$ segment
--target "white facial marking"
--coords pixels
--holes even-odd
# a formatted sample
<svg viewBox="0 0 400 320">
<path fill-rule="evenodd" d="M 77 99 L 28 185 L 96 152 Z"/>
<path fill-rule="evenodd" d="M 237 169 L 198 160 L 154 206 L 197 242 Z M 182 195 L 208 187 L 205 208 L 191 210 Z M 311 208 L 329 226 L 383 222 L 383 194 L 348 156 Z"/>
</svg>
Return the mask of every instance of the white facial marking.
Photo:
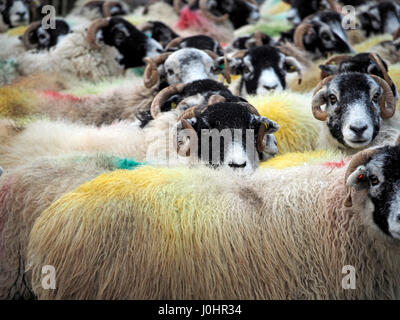
<svg viewBox="0 0 400 320">
<path fill-rule="evenodd" d="M 392 34 L 399 28 L 400 24 L 399 18 L 393 13 L 389 13 L 388 16 L 387 20 L 385 21 L 384 32 Z"/>
<path fill-rule="evenodd" d="M 342 130 L 343 137 L 346 144 L 355 149 L 362 148 L 370 144 L 372 140 L 373 136 L 373 123 L 371 118 L 364 103 L 360 100 L 356 100 L 355 102 L 347 106 L 348 110 L 345 115 L 344 124 Z"/>
<path fill-rule="evenodd" d="M 288 11 L 286 16 L 288 20 L 294 24 L 299 24 L 301 21 L 299 17 L 298 10 L 295 8 L 293 8 Z"/>
<path fill-rule="evenodd" d="M 233 141 L 233 143 L 229 145 L 225 153 L 224 162 L 223 167 L 229 168 L 234 170 L 238 172 L 247 173 L 252 173 L 254 170 L 248 157 L 243 147 L 242 143 L 236 142 L 238 141 Z"/>
<path fill-rule="evenodd" d="M 30 15 L 29 11 L 26 6 L 22 1 L 16 0 L 12 5 L 9 12 L 10 18 L 11 23 L 13 27 L 21 25 L 25 25 L 29 23 Z"/>
<path fill-rule="evenodd" d="M 283 89 L 282 85 L 276 73 L 272 67 L 270 67 L 264 70 L 263 70 L 260 76 L 256 93 L 259 94 L 267 94 L 269 91 L 273 90 L 278 91 L 282 91 Z"/>
<path fill-rule="evenodd" d="M 148 38 L 146 44 L 146 56 L 150 58 L 154 58 L 160 54 L 163 50 L 163 47 L 155 40 L 151 38 Z"/>
</svg>

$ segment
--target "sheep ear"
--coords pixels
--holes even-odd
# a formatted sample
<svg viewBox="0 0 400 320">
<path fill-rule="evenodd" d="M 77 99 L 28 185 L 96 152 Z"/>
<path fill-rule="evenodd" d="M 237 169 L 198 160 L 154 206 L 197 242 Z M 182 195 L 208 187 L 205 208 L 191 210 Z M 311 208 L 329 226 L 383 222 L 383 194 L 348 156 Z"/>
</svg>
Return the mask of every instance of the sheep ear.
<svg viewBox="0 0 400 320">
<path fill-rule="evenodd" d="M 266 125 L 266 130 L 265 134 L 271 134 L 276 132 L 280 129 L 280 125 L 273 121 L 265 117 L 258 117 L 258 120 L 264 124 Z"/>
<path fill-rule="evenodd" d="M 368 186 L 367 170 L 365 166 L 364 165 L 360 165 L 348 178 L 346 184 L 349 187 L 351 187 L 358 191 L 367 188 Z"/>
<path fill-rule="evenodd" d="M 329 75 L 334 75 L 338 74 L 338 69 L 339 69 L 337 65 L 319 65 L 319 68 L 325 73 Z"/>
</svg>

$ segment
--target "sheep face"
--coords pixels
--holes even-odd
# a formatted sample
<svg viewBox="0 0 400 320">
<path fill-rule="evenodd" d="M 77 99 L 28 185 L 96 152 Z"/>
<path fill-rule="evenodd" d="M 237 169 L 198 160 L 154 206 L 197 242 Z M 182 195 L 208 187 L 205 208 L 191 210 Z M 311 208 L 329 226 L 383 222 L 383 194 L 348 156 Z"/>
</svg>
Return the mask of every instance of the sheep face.
<svg viewBox="0 0 400 320">
<path fill-rule="evenodd" d="M 369 160 L 365 163 L 361 163 L 349 177 L 346 184 L 353 187 L 356 193 L 352 197 L 355 202 L 357 197 L 365 200 L 365 191 L 367 191 L 367 197 L 364 206 L 365 210 L 364 215 L 368 222 L 374 226 L 374 228 L 395 239 L 400 240 L 400 172 L 399 168 L 400 158 L 400 145 L 393 146 L 387 146 L 374 150 L 372 157 L 367 157 Z"/>
<path fill-rule="evenodd" d="M 372 142 L 379 132 L 381 124 L 381 118 L 379 102 L 383 94 L 383 89 L 373 79 L 366 75 L 357 73 L 340 75 L 330 82 L 324 90 L 324 98 L 326 102 L 326 109 L 328 116 L 326 124 L 333 138 L 337 140 L 342 145 L 356 149 L 366 148 Z"/>
<path fill-rule="evenodd" d="M 189 83 L 197 80 L 206 79 L 210 79 L 217 80 L 220 71 L 218 68 L 217 62 L 206 53 L 200 50 L 192 48 L 186 48 L 177 51 L 170 55 L 159 71 L 160 76 L 165 78 L 168 85 L 180 83 Z"/>
<path fill-rule="evenodd" d="M 366 31 L 367 35 L 373 34 L 388 33 L 394 33 L 400 25 L 400 6 L 392 1 L 385 1 L 378 4 L 370 6 L 363 12 L 358 15 L 358 19 L 361 24 L 361 28 Z"/>
<path fill-rule="evenodd" d="M 132 24 L 121 18 L 116 18 L 114 17 L 109 19 L 108 24 L 97 31 L 96 35 L 96 39 L 102 41 L 109 46 L 113 46 L 118 50 L 122 57 L 119 63 L 126 68 L 131 68 L 145 65 L 144 64 L 143 59 L 147 57 L 153 58 L 160 54 L 163 50 L 162 46 L 156 41 L 148 37 L 143 33 L 136 29 Z"/>
<path fill-rule="evenodd" d="M 203 108 L 178 122 L 177 127 L 177 136 L 178 154 L 188 156 L 194 153 L 199 161 L 213 167 L 221 167 L 236 171 L 236 172 L 246 174 L 252 173 L 258 166 L 260 158 L 263 159 L 263 154 L 273 156 L 277 153 L 276 142 L 272 134 L 279 129 L 279 125 L 268 119 L 252 113 L 248 108 L 248 104 L 244 103 L 217 103 Z M 190 144 L 192 144 L 189 152 L 188 149 Z M 190 139 L 186 138 L 190 135 Z"/>
<path fill-rule="evenodd" d="M 229 14 L 229 19 L 232 23 L 235 29 L 237 29 L 245 25 L 257 22 L 260 18 L 259 9 L 256 5 L 244 0 L 222 0 L 224 1 L 208 0 L 207 3 L 207 7 L 210 12 L 216 16 L 220 16 L 225 14 Z"/>
<path fill-rule="evenodd" d="M 176 47 L 171 47 L 171 49 L 177 50 L 175 49 L 190 48 L 194 48 L 202 50 L 209 50 L 215 53 L 220 56 L 221 56 L 225 55 L 221 47 L 217 41 L 211 37 L 210 37 L 206 35 L 197 35 L 189 37 L 183 39 L 178 43 Z"/>
<path fill-rule="evenodd" d="M 56 22 L 56 29 L 48 28 L 50 29 L 44 29 L 41 24 L 34 23 L 35 27 L 32 28 L 28 28 L 26 37 L 24 36 L 21 40 L 23 41 L 27 48 L 35 48 L 41 50 L 50 48 L 54 46 L 66 36 L 70 31 L 69 25 L 65 21 L 58 19 Z"/>
<path fill-rule="evenodd" d="M 175 38 L 179 37 L 178 36 L 175 32 L 166 25 L 164 23 L 157 21 L 149 21 L 143 25 L 141 30 L 151 37 L 157 41 L 164 47 L 166 47 L 169 42 Z"/>
<path fill-rule="evenodd" d="M 328 11 L 320 12 L 311 17 L 306 23 L 308 23 L 312 26 L 302 35 L 302 40 L 305 50 L 314 54 L 315 58 L 318 58 L 334 52 L 341 53 L 346 53 L 353 52 L 353 50 L 349 43 L 346 33 L 342 26 L 342 20 L 343 16 L 336 12 Z"/>
<path fill-rule="evenodd" d="M 29 24 L 30 18 L 30 10 L 31 0 L 0 0 L 0 13 L 3 17 L 4 22 L 10 27 L 17 27 L 15 26 L 25 25 Z"/>
<path fill-rule="evenodd" d="M 242 75 L 240 86 L 240 91 L 242 95 L 253 94 L 263 95 L 272 90 L 279 91 L 286 89 L 286 78 L 287 72 L 298 71 L 301 69 L 300 64 L 293 58 L 289 59 L 276 48 L 269 46 L 262 46 L 260 47 L 252 48 L 241 58 L 237 59 L 230 63 L 231 69 L 231 73 L 235 74 Z"/>
<path fill-rule="evenodd" d="M 236 49 L 241 50 L 253 48 L 260 45 L 256 42 L 254 35 L 253 33 L 252 35 L 240 37 L 236 39 L 235 40 L 232 44 L 232 47 Z M 267 45 L 271 46 L 275 45 L 275 41 L 269 36 L 265 34 L 262 34 L 261 41 L 262 41 L 262 45 Z"/>
</svg>

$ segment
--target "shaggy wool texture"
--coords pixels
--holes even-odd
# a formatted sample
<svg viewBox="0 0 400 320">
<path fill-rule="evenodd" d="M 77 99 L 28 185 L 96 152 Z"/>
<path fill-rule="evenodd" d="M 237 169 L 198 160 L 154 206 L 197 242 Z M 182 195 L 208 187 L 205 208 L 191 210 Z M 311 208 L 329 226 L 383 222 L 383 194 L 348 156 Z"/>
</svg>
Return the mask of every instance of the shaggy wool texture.
<svg viewBox="0 0 400 320">
<path fill-rule="evenodd" d="M 0 88 L 0 117 L 15 118 L 20 118 L 28 116 L 32 114 L 35 109 L 35 105 L 38 101 L 35 97 L 30 90 L 21 87 L 15 86 L 4 86 Z"/>
<path fill-rule="evenodd" d="M 285 91 L 278 93 L 271 93 L 265 96 L 259 96 L 249 97 L 249 102 L 255 106 L 262 116 L 264 116 L 278 123 L 281 127 L 279 131 L 274 134 L 277 140 L 279 153 L 284 154 L 288 152 L 301 152 L 315 150 L 320 127 L 320 123 L 313 117 L 311 110 L 311 95 L 307 94 L 302 94 Z"/>
<path fill-rule="evenodd" d="M 337 169 L 324 166 L 303 167 L 281 171 L 261 170 L 247 179 L 224 172 L 207 169 L 169 169 L 144 167 L 132 172 L 122 171 L 102 175 L 67 194 L 54 203 L 36 220 L 30 236 L 28 256 L 33 288 L 39 299 L 362 299 L 398 299 L 400 291 L 400 264 L 399 245 L 376 233 L 363 222 L 362 211 L 343 210 L 342 204 L 347 192 L 343 182 L 345 167 Z M 44 264 L 53 265 L 57 271 L 57 286 L 55 290 L 43 290 L 41 269 Z M 357 290 L 343 290 L 342 285 L 342 268 L 347 265 L 355 266 L 357 276 Z"/>
<path fill-rule="evenodd" d="M 392 65 L 389 66 L 389 75 L 395 84 L 398 90 L 400 89 L 400 63 Z M 400 100 L 397 105 L 397 109 L 400 110 Z"/>
<path fill-rule="evenodd" d="M 14 170 L 10 170 L 3 175 L 0 180 L 0 299 L 33 298 L 30 286 L 30 274 L 25 274 L 26 262 L 26 251 L 30 230 L 35 220 L 52 202 L 73 189 L 103 173 L 118 169 L 132 169 L 138 167 L 140 164 L 129 159 L 123 159 L 106 155 L 93 155 L 77 154 L 64 157 L 51 157 L 38 159 L 20 166 Z"/>
<path fill-rule="evenodd" d="M 352 47 L 358 53 L 368 52 L 375 46 L 381 42 L 391 40 L 393 40 L 393 36 L 389 34 L 382 34 L 384 35 L 373 36 L 362 42 Z"/>
<path fill-rule="evenodd" d="M 289 79 L 288 84 L 288 88 L 295 92 L 305 93 L 314 91 L 314 90 L 321 79 L 321 70 L 318 66 L 324 63 L 325 59 L 320 59 L 322 60 L 315 61 L 314 64 L 305 71 L 302 78 L 302 81 L 299 85 L 298 78 L 298 77 L 293 78 Z"/>
<path fill-rule="evenodd" d="M 297 166 L 308 165 L 320 164 L 329 162 L 333 163 L 342 161 L 345 155 L 335 150 L 316 150 L 318 151 L 300 152 L 291 152 L 279 155 L 266 161 L 260 163 L 260 168 L 263 169 L 269 168 L 272 169 L 277 169 L 279 170 Z"/>
</svg>

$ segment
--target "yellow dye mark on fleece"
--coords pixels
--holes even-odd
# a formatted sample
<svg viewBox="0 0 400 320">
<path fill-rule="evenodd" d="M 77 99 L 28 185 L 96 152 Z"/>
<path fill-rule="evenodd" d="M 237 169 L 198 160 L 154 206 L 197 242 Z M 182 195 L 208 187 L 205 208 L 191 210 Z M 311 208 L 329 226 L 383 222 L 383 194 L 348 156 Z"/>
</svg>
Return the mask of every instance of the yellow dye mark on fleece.
<svg viewBox="0 0 400 320">
<path fill-rule="evenodd" d="M 0 88 L 0 116 L 14 119 L 17 118 L 25 117 L 32 114 L 33 112 L 36 99 L 31 91 L 19 87 L 5 86 Z"/>
<path fill-rule="evenodd" d="M 7 35 L 10 36 L 19 36 L 23 35 L 25 31 L 27 28 L 27 26 L 18 26 L 20 27 L 16 27 L 11 29 L 7 31 Z"/>
<path fill-rule="evenodd" d="M 390 65 L 389 68 L 389 75 L 395 84 L 398 90 L 400 87 L 400 63 L 398 64 Z M 400 100 L 397 105 L 397 109 L 400 110 Z"/>
<path fill-rule="evenodd" d="M 279 170 L 291 167 L 301 166 L 306 164 L 311 165 L 330 161 L 331 162 L 335 161 L 339 161 L 343 159 L 344 155 L 337 151 L 329 150 L 319 150 L 315 151 L 300 153 L 302 152 L 288 153 L 283 155 L 279 155 L 267 161 L 260 163 L 260 168 L 263 169 L 270 168 Z"/>
<path fill-rule="evenodd" d="M 280 1 L 280 2 L 271 7 L 272 8 L 267 9 L 267 14 L 275 15 L 283 13 L 289 10 L 291 7 L 290 5 L 284 2 Z"/>
<path fill-rule="evenodd" d="M 354 49 L 357 53 L 361 53 L 370 51 L 370 49 L 378 44 L 383 41 L 393 40 L 393 36 L 389 34 L 385 34 L 381 35 L 372 37 L 365 41 L 361 43 L 356 45 L 353 47 Z"/>
<path fill-rule="evenodd" d="M 249 97 L 249 102 L 256 107 L 260 114 L 278 123 L 281 128 L 274 134 L 278 143 L 279 154 L 291 152 L 301 152 L 314 150 L 316 147 L 320 125 L 314 118 L 311 111 L 311 95 L 301 94 L 289 92 L 282 92 L 278 93 L 274 93 L 263 96 Z"/>
</svg>

